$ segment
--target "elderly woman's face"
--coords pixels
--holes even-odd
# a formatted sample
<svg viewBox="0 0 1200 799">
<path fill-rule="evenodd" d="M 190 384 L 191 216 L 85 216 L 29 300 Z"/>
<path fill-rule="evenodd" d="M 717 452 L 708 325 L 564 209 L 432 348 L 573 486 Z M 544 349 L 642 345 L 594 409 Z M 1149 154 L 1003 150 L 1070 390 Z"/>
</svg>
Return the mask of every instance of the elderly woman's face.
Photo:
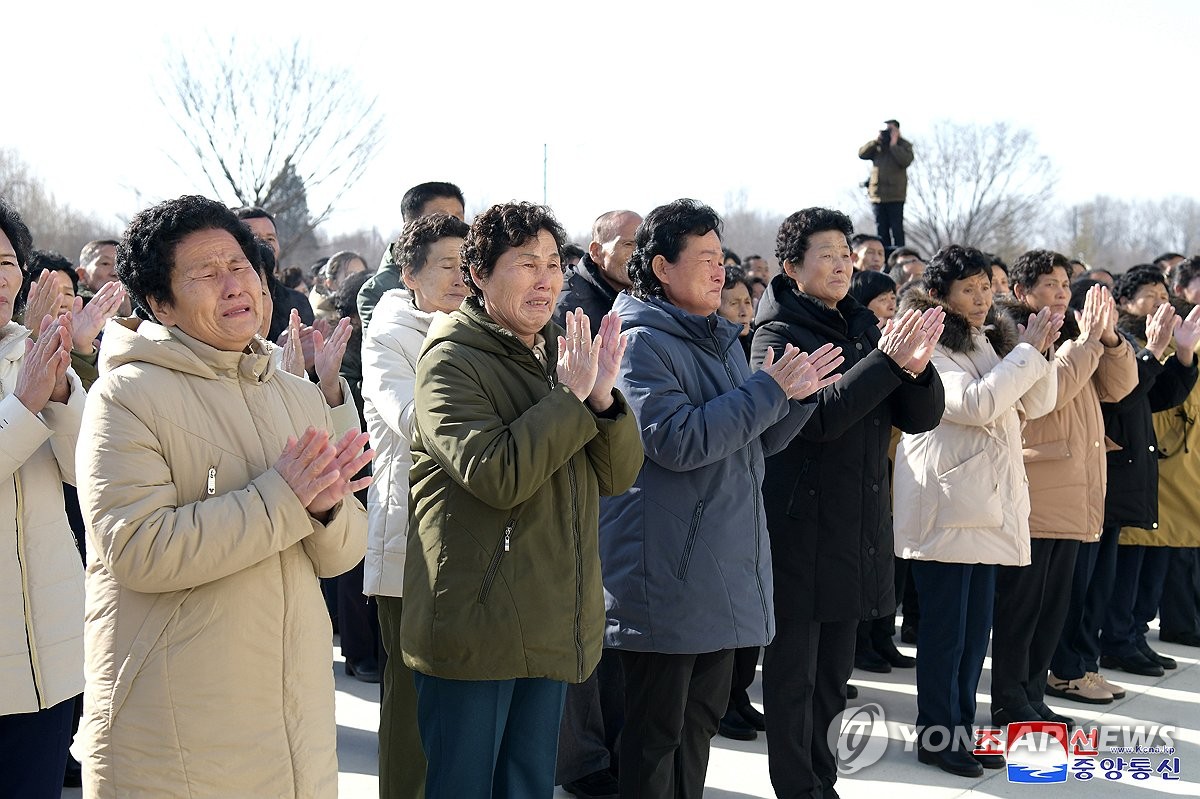
<svg viewBox="0 0 1200 799">
<path fill-rule="evenodd" d="M 485 310 L 493 320 L 516 335 L 529 346 L 533 346 L 535 335 L 550 321 L 564 278 L 558 246 L 549 231 L 541 229 L 536 238 L 530 238 L 500 255 L 490 275 L 482 280 L 472 267 L 472 278 L 482 293 Z"/>
<path fill-rule="evenodd" d="M 15 298 L 22 285 L 23 274 L 17 259 L 15 250 L 6 234 L 0 229 L 0 326 L 6 325 L 12 320 Z"/>
<path fill-rule="evenodd" d="M 148 299 L 154 314 L 163 325 L 179 327 L 185 333 L 217 349 L 229 351 L 243 351 L 258 331 L 263 313 L 261 280 L 232 234 L 222 229 L 208 229 L 190 233 L 176 245 L 170 278 L 174 302 L 167 304 Z"/>
<path fill-rule="evenodd" d="M 784 263 L 784 271 L 795 280 L 800 291 L 831 307 L 835 307 L 848 294 L 852 269 L 850 250 L 845 235 L 839 230 L 828 230 L 810 234 L 808 247 L 801 262 L 797 264 L 790 261 Z"/>
</svg>

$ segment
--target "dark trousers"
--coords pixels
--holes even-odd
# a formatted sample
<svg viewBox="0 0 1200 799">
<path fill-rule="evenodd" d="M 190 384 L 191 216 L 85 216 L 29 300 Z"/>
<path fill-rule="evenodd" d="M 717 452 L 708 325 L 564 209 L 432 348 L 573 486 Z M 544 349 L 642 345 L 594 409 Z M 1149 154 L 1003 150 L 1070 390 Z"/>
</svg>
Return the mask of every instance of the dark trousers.
<svg viewBox="0 0 1200 799">
<path fill-rule="evenodd" d="M 1080 542 L 1074 540 L 1036 538 L 1031 540 L 1031 564 L 1023 567 L 1003 566 L 998 567 L 993 637 L 991 697 L 993 713 L 1001 709 L 1009 710 L 1043 701 L 1048 667 L 1061 634 L 1068 607 L 1076 556 Z"/>
<path fill-rule="evenodd" d="M 698 799 L 702 796 L 709 758 L 710 742 L 726 709 L 733 662 L 733 649 L 701 654 L 670 654 L 621 651 L 620 658 L 625 682 L 625 724 L 621 734 L 619 783 L 621 799 Z"/>
<path fill-rule="evenodd" d="M 1097 672 L 1100 653 L 1100 631 L 1112 599 L 1116 575 L 1117 555 L 1121 525 L 1113 524 L 1104 526 L 1100 541 L 1093 543 L 1082 543 L 1077 554 L 1067 614 L 1061 636 L 1050 665 L 1050 670 L 1059 679 L 1072 680 L 1082 678 L 1087 672 Z"/>
<path fill-rule="evenodd" d="M 376 603 L 363 594 L 364 576 L 364 562 L 360 561 L 357 565 L 347 572 L 337 577 L 337 598 L 340 645 L 343 656 L 349 661 L 356 664 L 361 661 L 376 659 L 379 643 L 379 625 Z"/>
<path fill-rule="evenodd" d="M 550 797 L 554 790 L 554 771 L 558 735 L 566 683 L 547 679 L 475 680 L 452 680 L 414 673 L 418 702 L 418 720 L 428 765 L 425 795 L 430 799 L 526 799 L 530 797 Z"/>
<path fill-rule="evenodd" d="M 903 214 L 904 202 L 881 202 L 873 204 L 874 215 L 876 220 L 877 234 L 882 241 L 884 247 L 889 253 L 892 249 L 905 246 L 905 239 L 903 225 Z"/>
<path fill-rule="evenodd" d="M 19 797 L 23 799 L 57 799 L 61 795 L 74 714 L 75 696 L 49 708 L 31 713 L 0 715 L 0 797 Z"/>
<path fill-rule="evenodd" d="M 775 640 L 765 649 L 763 664 L 764 710 L 767 722 L 769 770 L 773 788 L 780 799 L 819 798 L 837 779 L 836 760 L 828 745 L 827 733 L 830 725 L 846 707 L 845 687 L 853 668 L 857 621 L 818 622 L 778 617 Z"/>
<path fill-rule="evenodd" d="M 1167 571 L 1160 606 L 1160 633 L 1175 635 L 1185 634 L 1200 635 L 1200 548 L 1190 547 L 1181 547 L 1169 549 Z"/>
<path fill-rule="evenodd" d="M 917 686 L 917 725 L 919 729 L 940 728 L 942 734 L 953 735 L 956 731 L 973 728 L 976 711 L 976 694 L 991 633 L 997 567 L 989 564 L 969 564 L 911 561 L 911 575 L 923 603 L 939 611 L 925 617 L 918 631 L 916 678 Z M 962 740 L 972 740 L 969 734 Z"/>
<path fill-rule="evenodd" d="M 567 685 L 563 716 L 560 725 L 555 784 L 563 785 L 599 771 L 616 768 L 618 762 L 617 743 L 624 718 L 624 686 L 618 650 L 604 649 L 599 665 L 584 683 Z"/>
<path fill-rule="evenodd" d="M 734 659 L 731 678 L 729 701 L 726 712 L 752 706 L 748 691 L 756 676 L 761 647 L 747 647 L 734 650 Z"/>
<path fill-rule="evenodd" d="M 1118 546 L 1114 588 L 1100 639 L 1101 652 L 1106 655 L 1129 657 L 1138 652 L 1140 644 L 1145 642 L 1145 626 L 1156 615 L 1168 564 L 1168 548 L 1137 546 Z"/>
<path fill-rule="evenodd" d="M 403 601 L 401 597 L 377 596 L 377 602 L 383 649 L 390 654 L 383 665 L 382 690 L 379 731 L 379 799 L 422 799 L 425 791 L 426 761 L 418 726 L 417 697 L 413 673 L 404 663 L 400 650 L 400 636 Z"/>
</svg>

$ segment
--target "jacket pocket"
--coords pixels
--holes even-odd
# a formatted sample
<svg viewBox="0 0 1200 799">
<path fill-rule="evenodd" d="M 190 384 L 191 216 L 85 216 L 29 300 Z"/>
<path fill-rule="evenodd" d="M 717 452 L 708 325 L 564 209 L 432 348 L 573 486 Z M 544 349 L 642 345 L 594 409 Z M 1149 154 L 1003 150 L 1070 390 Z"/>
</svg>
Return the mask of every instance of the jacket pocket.
<svg viewBox="0 0 1200 799">
<path fill-rule="evenodd" d="M 817 488 L 811 481 L 806 482 L 805 478 L 810 470 L 812 460 L 806 459 L 801 465 L 794 480 L 787 508 L 787 514 L 793 518 L 816 518 L 818 493 Z"/>
<path fill-rule="evenodd" d="M 1071 457 L 1068 440 L 1064 438 L 1055 440 L 1026 445 L 1023 449 L 1023 458 L 1026 463 L 1054 460 L 1064 460 Z"/>
<path fill-rule="evenodd" d="M 682 581 L 686 579 L 688 569 L 698 530 L 703 512 L 703 501 L 701 500 L 696 505 L 689 528 L 683 551 L 677 572 L 677 578 Z"/>
<path fill-rule="evenodd" d="M 942 528 L 997 528 L 1003 525 L 1003 511 L 999 495 L 998 477 L 988 453 L 985 449 L 937 477 L 938 490 L 936 526 Z"/>
<path fill-rule="evenodd" d="M 484 576 L 478 596 L 477 603 L 485 604 L 499 570 L 504 554 L 511 549 L 511 538 L 515 528 L 516 518 L 508 520 L 503 535 L 498 543 Z"/>
</svg>

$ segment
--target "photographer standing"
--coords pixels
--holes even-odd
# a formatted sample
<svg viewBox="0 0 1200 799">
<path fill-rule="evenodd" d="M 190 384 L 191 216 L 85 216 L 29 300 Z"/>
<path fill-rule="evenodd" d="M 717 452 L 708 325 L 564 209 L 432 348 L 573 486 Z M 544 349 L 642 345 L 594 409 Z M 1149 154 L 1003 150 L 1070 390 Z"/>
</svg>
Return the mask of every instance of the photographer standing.
<svg viewBox="0 0 1200 799">
<path fill-rule="evenodd" d="M 904 247 L 903 213 L 907 184 L 906 169 L 912 162 L 914 157 L 911 143 L 900 136 L 900 127 L 897 120 L 889 119 L 876 137 L 862 146 L 859 151 L 860 159 L 872 161 L 873 166 L 867 186 L 869 199 L 873 206 L 878 235 L 889 253 L 895 248 Z"/>
</svg>

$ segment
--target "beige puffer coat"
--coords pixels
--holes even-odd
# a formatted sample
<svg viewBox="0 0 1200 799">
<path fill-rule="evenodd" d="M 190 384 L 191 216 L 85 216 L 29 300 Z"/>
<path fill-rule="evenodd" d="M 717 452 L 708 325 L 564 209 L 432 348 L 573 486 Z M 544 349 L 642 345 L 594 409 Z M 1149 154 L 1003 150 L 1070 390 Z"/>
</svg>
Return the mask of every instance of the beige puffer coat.
<svg viewBox="0 0 1200 799">
<path fill-rule="evenodd" d="M 1098 341 L 1081 342 L 1073 336 L 1077 329 L 1069 319 L 1054 351 L 1053 365 L 1057 381 L 1057 398 L 1054 411 L 1028 423 L 1024 431 L 1024 454 L 1032 508 L 1029 523 L 1032 538 L 1057 538 L 1093 542 L 1099 539 L 1103 520 L 1107 473 L 1105 434 L 1099 402 L 1117 402 L 1137 387 L 1137 368 L 1132 346 L 1121 336 L 1117 347 L 1106 347 Z M 1002 306 L 1013 320 L 1024 324 L 1033 309 L 1013 301 Z"/>
<path fill-rule="evenodd" d="M 218 351 L 173 328 L 127 319 L 107 325 L 100 375 L 87 404 L 78 457 L 81 505 L 88 530 L 85 710 L 74 751 L 84 764 L 84 794 L 89 797 L 331 797 L 338 791 L 330 623 L 317 580 L 354 567 L 365 551 L 365 511 L 351 496 L 322 525 L 314 520 L 273 466 L 289 435 L 299 435 L 309 426 L 332 427 L 321 393 L 310 382 L 275 370 L 260 339 L 245 353 Z"/>
<path fill-rule="evenodd" d="M 0 593 L 0 715 L 37 712 L 81 693 L 83 685 L 83 570 L 63 505 L 62 482 L 75 483 L 74 453 L 85 400 L 83 387 L 73 372 L 68 372 L 72 392 L 66 404 L 50 402 L 35 416 L 13 395 L 30 331 L 12 321 L 0 330 L 0 451 Z"/>
<path fill-rule="evenodd" d="M 1030 564 L 1029 523 L 1030 500 L 1022 454 L 1021 430 L 1025 420 L 1039 417 L 1054 409 L 1057 384 L 1050 362 L 1030 344 L 1018 343 L 1016 327 L 1002 316 L 984 330 L 973 329 L 967 319 L 943 305 L 946 311 L 945 329 L 931 361 L 945 387 L 945 408 L 940 426 L 925 433 L 903 435 L 896 454 L 894 481 L 894 518 L 895 552 L 901 558 L 953 563 L 1023 566 Z M 901 312 L 911 307 L 921 311 L 940 305 L 924 292 L 912 291 L 906 294 Z"/>
</svg>

